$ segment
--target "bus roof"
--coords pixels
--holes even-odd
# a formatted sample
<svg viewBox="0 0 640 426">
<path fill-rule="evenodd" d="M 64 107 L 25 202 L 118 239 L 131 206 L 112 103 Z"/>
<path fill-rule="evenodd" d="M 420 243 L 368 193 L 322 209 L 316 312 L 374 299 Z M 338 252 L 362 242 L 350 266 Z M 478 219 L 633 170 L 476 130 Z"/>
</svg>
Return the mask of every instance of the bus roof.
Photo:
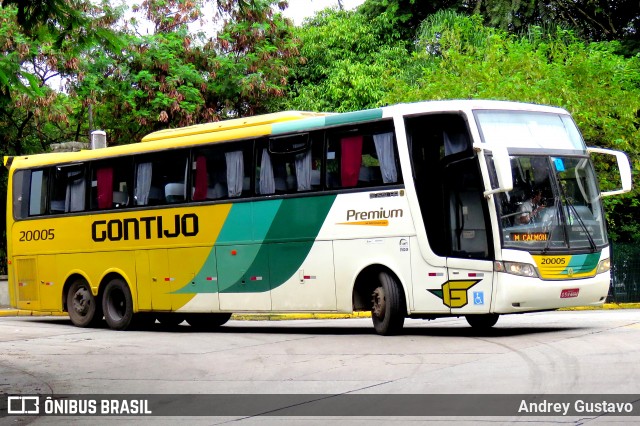
<svg viewBox="0 0 640 426">
<path fill-rule="evenodd" d="M 253 127 L 309 118 L 326 116 L 330 113 L 321 113 L 298 111 L 286 111 L 281 112 L 227 120 L 216 122 L 201 124 L 180 128 L 162 130 L 151 133 L 142 138 L 142 142 L 146 142 L 197 135 L 198 134 L 220 132 L 242 128 Z"/>
<path fill-rule="evenodd" d="M 5 157 L 4 162 L 6 168 L 68 163 L 142 153 L 180 147 L 195 146 L 202 143 L 217 143 L 265 136 L 307 131 L 344 124 L 364 122 L 384 118 L 390 118 L 396 115 L 409 115 L 422 113 L 485 110 L 489 109 L 502 110 L 546 112 L 560 114 L 569 114 L 566 110 L 555 107 L 527 103 L 487 100 L 442 100 L 400 104 L 373 109 L 341 113 L 288 111 L 189 126 L 181 128 L 162 130 L 148 134 L 142 140 L 143 144 L 134 143 L 93 150 L 86 150 L 75 152 L 48 153 Z"/>
</svg>

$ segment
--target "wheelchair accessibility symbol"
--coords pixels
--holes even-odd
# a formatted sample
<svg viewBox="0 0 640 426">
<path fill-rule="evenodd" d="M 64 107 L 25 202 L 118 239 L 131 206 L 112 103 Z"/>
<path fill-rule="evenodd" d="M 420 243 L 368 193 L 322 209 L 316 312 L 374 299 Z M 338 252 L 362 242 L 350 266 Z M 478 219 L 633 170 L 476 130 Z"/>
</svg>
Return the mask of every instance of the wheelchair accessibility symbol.
<svg viewBox="0 0 640 426">
<path fill-rule="evenodd" d="M 474 305 L 484 305 L 484 293 L 483 291 L 479 291 L 477 292 L 473 292 L 473 301 Z"/>
</svg>

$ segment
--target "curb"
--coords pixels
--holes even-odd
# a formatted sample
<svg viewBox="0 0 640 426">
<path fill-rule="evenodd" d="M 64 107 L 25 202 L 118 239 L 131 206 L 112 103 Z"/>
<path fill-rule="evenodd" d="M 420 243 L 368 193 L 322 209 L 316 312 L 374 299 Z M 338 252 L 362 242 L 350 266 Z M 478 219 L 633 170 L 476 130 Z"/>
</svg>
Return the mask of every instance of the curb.
<svg viewBox="0 0 640 426">
<path fill-rule="evenodd" d="M 235 320 L 255 321 L 264 320 L 283 320 L 306 319 L 334 319 L 357 318 L 370 318 L 370 312 L 356 312 L 352 314 L 324 314 L 320 313 L 314 314 L 304 314 L 306 313 L 295 314 L 234 314 L 231 319 Z M 33 316 L 68 316 L 67 312 L 35 311 L 7 308 L 0 308 L 0 317 Z"/>
<path fill-rule="evenodd" d="M 65 312 L 38 311 L 25 310 L 8 308 L 0 308 L 0 317 L 30 316 L 67 316 L 69 315 Z"/>
</svg>

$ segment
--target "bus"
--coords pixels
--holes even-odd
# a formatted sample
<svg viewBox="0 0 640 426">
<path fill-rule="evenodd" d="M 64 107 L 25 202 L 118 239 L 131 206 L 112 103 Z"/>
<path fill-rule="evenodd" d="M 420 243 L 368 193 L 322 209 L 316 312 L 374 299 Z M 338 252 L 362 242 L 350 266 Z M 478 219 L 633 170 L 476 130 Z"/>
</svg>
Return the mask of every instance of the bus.
<svg viewBox="0 0 640 426">
<path fill-rule="evenodd" d="M 9 169 L 7 222 L 9 291 L 12 307 L 37 311 L 66 312 L 77 327 L 95 326 L 105 320 L 109 328 L 119 330 L 158 322 L 168 326 L 185 322 L 198 329 L 215 329 L 228 321 L 232 313 L 350 313 L 369 310 L 377 334 L 400 334 L 406 318 L 464 317 L 473 328 L 493 328 L 500 315 L 604 304 L 609 289 L 611 256 L 601 198 L 631 190 L 630 163 L 623 152 L 587 147 L 569 112 L 560 108 L 513 102 L 477 100 L 453 100 L 410 103 L 346 113 L 283 112 L 153 132 L 137 143 L 76 152 L 6 157 L 3 164 Z M 601 192 L 590 155 L 603 155 L 619 176 L 616 190 Z"/>
</svg>

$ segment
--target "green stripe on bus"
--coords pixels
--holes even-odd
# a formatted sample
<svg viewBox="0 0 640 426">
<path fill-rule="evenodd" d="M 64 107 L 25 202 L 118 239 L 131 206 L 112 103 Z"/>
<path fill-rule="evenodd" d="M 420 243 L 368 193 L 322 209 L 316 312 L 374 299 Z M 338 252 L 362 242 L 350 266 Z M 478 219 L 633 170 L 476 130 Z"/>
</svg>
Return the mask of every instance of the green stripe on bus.
<svg viewBox="0 0 640 426">
<path fill-rule="evenodd" d="M 600 259 L 600 252 L 596 253 L 579 255 L 572 255 L 572 256 L 565 270 L 560 274 L 568 274 L 568 269 L 573 269 L 575 274 L 582 273 L 586 273 L 594 270 L 597 266 Z"/>
<path fill-rule="evenodd" d="M 333 115 L 325 117 L 325 121 L 327 126 L 331 126 L 372 120 L 381 119 L 383 115 L 382 109 L 372 109 L 370 110 L 351 112 Z"/>
<path fill-rule="evenodd" d="M 272 225 L 273 221 L 281 207 L 283 200 L 279 199 L 277 200 L 270 200 L 240 203 L 233 205 L 216 241 L 216 245 L 231 244 L 254 243 L 263 241 Z"/>
<path fill-rule="evenodd" d="M 263 292 L 282 285 L 298 270 L 309 253 L 335 199 L 336 195 L 330 195 L 278 200 L 269 200 L 235 204 L 231 209 L 221 231 L 217 241 L 196 277 L 172 294 L 217 293 L 244 293 Z M 216 282 L 207 279 L 216 276 Z"/>
<path fill-rule="evenodd" d="M 281 285 L 294 275 L 308 255 L 334 201 L 335 195 L 327 196 L 310 197 L 289 199 L 283 201 L 264 240 L 265 244 L 261 244 L 255 256 L 248 256 L 243 260 L 252 262 L 239 269 L 243 272 L 242 276 L 236 280 L 229 280 L 222 275 L 219 280 L 220 292 L 225 293 L 242 293 L 267 291 Z M 256 213 L 260 211 L 258 206 Z M 255 250 L 255 245 L 251 250 Z"/>
<path fill-rule="evenodd" d="M 274 123 L 272 126 L 272 134 L 277 134 L 292 133 L 290 132 L 309 130 L 325 126 L 325 117 L 316 117 L 307 119 L 290 121 L 279 123 Z"/>
</svg>

